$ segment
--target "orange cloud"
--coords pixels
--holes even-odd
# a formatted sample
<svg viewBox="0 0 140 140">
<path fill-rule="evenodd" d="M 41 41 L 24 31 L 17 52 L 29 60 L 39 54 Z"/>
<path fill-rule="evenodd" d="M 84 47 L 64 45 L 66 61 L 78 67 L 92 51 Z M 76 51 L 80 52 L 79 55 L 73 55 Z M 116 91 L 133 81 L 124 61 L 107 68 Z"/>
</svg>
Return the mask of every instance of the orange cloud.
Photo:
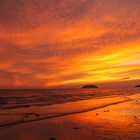
<svg viewBox="0 0 140 140">
<path fill-rule="evenodd" d="M 45 87 L 68 86 L 73 86 L 88 83 L 99 83 L 99 84 L 111 82 L 128 81 L 135 81 L 140 79 L 140 38 L 140 27 L 139 8 L 140 4 L 139 0 L 130 1 L 128 0 L 120 1 L 122 0 L 107 0 L 109 1 L 103 0 L 98 1 L 94 0 L 66 0 L 57 2 L 53 1 L 48 1 L 44 0 L 40 2 L 35 0 L 34 3 L 25 0 L 20 2 L 16 0 L 14 2 L 6 0 L 2 3 L 0 2 L 1 11 L 0 14 L 0 59 L 1 59 L 0 66 L 0 72 L 1 78 L 0 83 L 0 87 Z"/>
</svg>

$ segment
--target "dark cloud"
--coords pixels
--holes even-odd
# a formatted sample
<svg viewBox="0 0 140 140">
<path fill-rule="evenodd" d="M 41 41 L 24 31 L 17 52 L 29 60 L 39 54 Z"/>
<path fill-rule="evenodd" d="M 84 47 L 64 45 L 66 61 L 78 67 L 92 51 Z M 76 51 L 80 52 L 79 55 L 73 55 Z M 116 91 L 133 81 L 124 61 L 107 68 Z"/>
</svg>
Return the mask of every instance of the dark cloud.
<svg viewBox="0 0 140 140">
<path fill-rule="evenodd" d="M 10 0 L 12 1 L 6 0 L 1 0 L 0 3 L 0 25 L 7 29 L 12 30 L 27 30 L 45 25 L 50 26 L 49 24 L 54 24 L 56 21 L 58 25 L 65 24 L 67 24 L 67 21 L 76 20 L 79 18 L 82 18 L 89 10 L 94 2 L 93 0 L 80 0 L 82 1 L 75 0 L 77 1 L 71 0 L 62 0 L 58 1 L 54 0 L 40 0 L 42 1 L 34 0 Z"/>
<path fill-rule="evenodd" d="M 96 0 L 58 0 L 60 1 L 54 0 L 40 0 L 42 1 L 34 0 L 1 0 L 0 3 L 0 26 L 4 27 L 6 29 L 15 31 L 16 30 L 31 30 L 32 28 L 36 28 L 45 25 L 49 27 L 50 25 L 59 26 L 64 26 L 71 25 L 76 19 L 76 21 L 82 18 L 93 18 L 93 20 L 96 20 L 102 18 L 102 17 L 114 14 L 114 15 L 121 12 L 123 16 L 125 14 L 130 14 L 125 16 L 132 16 L 130 15 L 132 14 L 128 12 L 134 12 L 138 11 L 140 3 L 139 0 L 132 0 L 134 1 L 126 0 L 121 1 L 119 0 L 107 0 L 109 1 L 103 0 L 98 1 Z"/>
</svg>

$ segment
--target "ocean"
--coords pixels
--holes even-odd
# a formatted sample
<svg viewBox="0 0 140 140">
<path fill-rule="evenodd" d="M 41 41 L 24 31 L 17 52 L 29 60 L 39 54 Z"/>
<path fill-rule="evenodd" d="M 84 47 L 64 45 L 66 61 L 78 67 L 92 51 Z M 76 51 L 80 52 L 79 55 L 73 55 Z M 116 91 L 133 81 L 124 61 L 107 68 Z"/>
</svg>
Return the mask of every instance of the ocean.
<svg viewBox="0 0 140 140">
<path fill-rule="evenodd" d="M 101 105 L 102 99 L 107 98 L 121 96 L 123 97 L 131 95 L 136 93 L 140 93 L 140 88 L 98 88 L 94 89 L 6 89 L 0 90 L 0 127 L 7 127 L 21 123 L 25 123 L 38 120 L 47 119 L 53 117 L 70 114 L 78 112 L 83 112 L 83 111 L 95 109 L 95 105 L 98 104 L 98 108 L 99 107 L 104 105 L 102 103 Z M 99 106 L 98 100 L 100 100 L 100 104 Z"/>
</svg>

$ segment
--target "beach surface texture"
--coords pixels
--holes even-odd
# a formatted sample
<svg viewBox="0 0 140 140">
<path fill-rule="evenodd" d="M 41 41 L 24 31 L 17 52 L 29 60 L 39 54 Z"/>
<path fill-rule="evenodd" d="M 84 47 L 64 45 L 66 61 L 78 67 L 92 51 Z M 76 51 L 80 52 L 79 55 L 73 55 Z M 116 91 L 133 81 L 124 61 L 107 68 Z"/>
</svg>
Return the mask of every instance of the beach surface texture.
<svg viewBox="0 0 140 140">
<path fill-rule="evenodd" d="M 63 140 L 123 140 L 140 140 L 140 93 L 129 94 L 125 94 L 117 94 L 100 97 L 97 97 L 90 99 L 75 101 L 58 104 L 46 105 L 33 105 L 29 107 L 14 107 L 11 109 L 8 105 L 1 107 L 0 114 L 0 139 L 3 140 L 19 140 Z"/>
</svg>

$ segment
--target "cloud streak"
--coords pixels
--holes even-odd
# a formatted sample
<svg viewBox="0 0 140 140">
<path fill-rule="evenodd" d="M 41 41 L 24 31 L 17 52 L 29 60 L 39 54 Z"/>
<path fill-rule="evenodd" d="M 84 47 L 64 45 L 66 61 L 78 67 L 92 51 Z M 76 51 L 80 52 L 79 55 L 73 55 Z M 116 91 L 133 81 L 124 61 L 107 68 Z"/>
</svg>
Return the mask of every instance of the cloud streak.
<svg viewBox="0 0 140 140">
<path fill-rule="evenodd" d="M 0 59 L 2 60 L 0 63 L 0 73 L 1 77 L 0 84 L 0 88 L 7 87 L 17 88 L 28 87 L 44 87 L 73 86 L 88 83 L 99 83 L 99 84 L 111 82 L 128 81 L 138 81 L 140 78 L 139 72 L 140 66 L 139 62 L 140 60 L 140 16 L 139 17 L 140 10 L 139 8 L 140 4 L 139 0 L 135 0 L 131 1 L 127 0 L 99 0 L 59 0 L 44 0 L 40 1 L 36 0 L 2 0 L 0 3 Z"/>
</svg>

